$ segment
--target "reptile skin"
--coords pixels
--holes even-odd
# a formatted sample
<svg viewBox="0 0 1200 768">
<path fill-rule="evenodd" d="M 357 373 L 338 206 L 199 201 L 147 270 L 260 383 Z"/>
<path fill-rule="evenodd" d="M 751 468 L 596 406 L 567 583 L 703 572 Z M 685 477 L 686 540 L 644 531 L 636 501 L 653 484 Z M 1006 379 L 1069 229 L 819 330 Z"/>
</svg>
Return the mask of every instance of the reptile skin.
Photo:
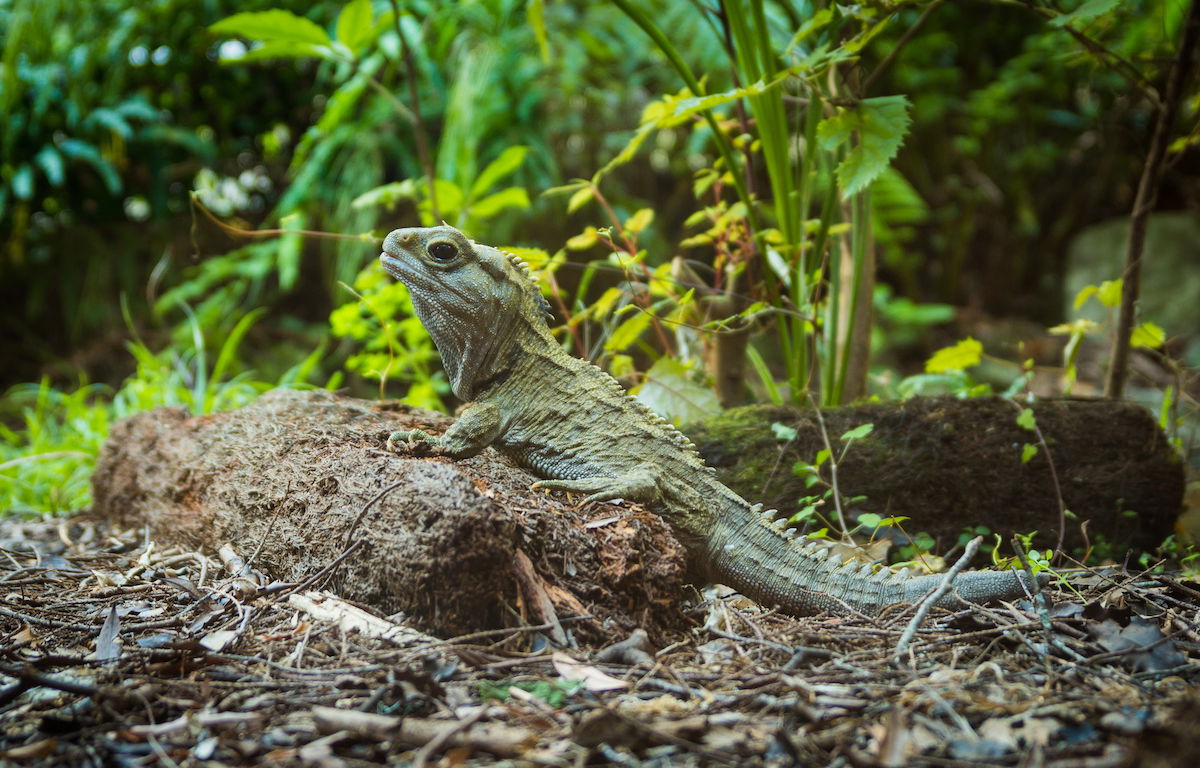
<svg viewBox="0 0 1200 768">
<path fill-rule="evenodd" d="M 692 566 L 710 579 L 733 587 L 760 603 L 794 614 L 874 612 L 890 604 L 916 602 L 940 584 L 940 575 L 915 576 L 845 559 L 822 542 L 785 535 L 757 505 L 751 505 L 719 481 L 687 438 L 625 391 L 615 380 L 590 363 L 568 355 L 548 331 L 549 308 L 525 265 L 507 252 L 475 243 L 451 226 L 397 229 L 387 236 L 380 259 L 385 270 L 408 287 L 415 311 L 437 346 L 456 396 L 469 403 L 457 421 L 440 437 L 415 430 L 394 433 L 388 443 L 424 441 L 450 457 L 466 458 L 490 446 L 544 478 L 533 486 L 587 494 L 587 501 L 626 499 L 648 504 L 661 514 L 688 551 Z M 976 603 L 1025 595 L 1028 579 L 1016 571 L 973 571 L 961 573 L 953 584 L 959 596 Z M 962 604 L 952 591 L 938 602 L 946 608 Z"/>
</svg>

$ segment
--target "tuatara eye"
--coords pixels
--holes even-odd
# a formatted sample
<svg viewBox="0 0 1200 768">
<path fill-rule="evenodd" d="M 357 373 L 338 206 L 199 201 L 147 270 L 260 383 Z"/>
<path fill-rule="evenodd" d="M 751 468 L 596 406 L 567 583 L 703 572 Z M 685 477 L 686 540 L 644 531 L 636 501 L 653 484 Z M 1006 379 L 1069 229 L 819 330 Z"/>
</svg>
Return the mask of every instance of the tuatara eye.
<svg viewBox="0 0 1200 768">
<path fill-rule="evenodd" d="M 444 263 L 452 261 L 458 254 L 458 249 L 453 244 L 445 242 L 436 242 L 429 245 L 428 250 L 430 257 L 436 261 Z"/>
</svg>

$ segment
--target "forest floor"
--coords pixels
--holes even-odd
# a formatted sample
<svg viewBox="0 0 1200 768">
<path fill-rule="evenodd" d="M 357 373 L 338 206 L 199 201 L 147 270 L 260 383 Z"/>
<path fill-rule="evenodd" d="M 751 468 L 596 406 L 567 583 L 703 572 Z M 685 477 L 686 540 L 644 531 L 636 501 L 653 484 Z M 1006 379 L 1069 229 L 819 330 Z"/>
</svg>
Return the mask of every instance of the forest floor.
<svg viewBox="0 0 1200 768">
<path fill-rule="evenodd" d="M 1154 767 L 1200 765 L 1200 588 L 1163 574 L 1085 575 L 1072 581 L 1075 591 L 1048 588 L 1049 605 L 1005 604 L 931 613 L 909 642 L 903 638 L 913 609 L 898 605 L 875 616 L 791 618 L 709 590 L 681 608 L 681 627 L 664 646 L 649 647 L 642 632 L 606 647 L 552 647 L 543 627 L 517 626 L 447 638 L 434 638 L 319 590 L 322 584 L 269 584 L 230 552 L 222 560 L 158 546 L 139 531 L 118 531 L 84 517 L 60 521 L 0 523 L 0 765 L 143 766 L 293 765 L 316 766 L 430 765 L 749 765 Z"/>
</svg>

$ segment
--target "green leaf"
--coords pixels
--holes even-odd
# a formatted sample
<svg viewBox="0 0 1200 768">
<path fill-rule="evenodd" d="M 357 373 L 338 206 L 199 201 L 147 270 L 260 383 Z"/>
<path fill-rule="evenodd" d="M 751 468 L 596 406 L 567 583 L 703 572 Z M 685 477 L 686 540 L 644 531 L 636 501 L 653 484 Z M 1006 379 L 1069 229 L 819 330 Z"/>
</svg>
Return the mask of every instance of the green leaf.
<svg viewBox="0 0 1200 768">
<path fill-rule="evenodd" d="M 636 233 L 644 230 L 654 220 L 654 211 L 649 208 L 642 208 L 637 211 L 625 221 L 625 226 L 628 231 Z"/>
<path fill-rule="evenodd" d="M 836 116 L 823 120 L 818 127 L 818 137 L 821 148 L 831 151 L 852 143 L 852 138 L 857 132 L 857 141 L 847 151 L 836 172 L 845 198 L 863 190 L 886 169 L 902 144 L 910 122 L 907 97 L 900 95 L 865 99 L 853 109 L 843 110 Z"/>
<path fill-rule="evenodd" d="M 797 435 L 797 428 L 778 422 L 773 422 L 771 425 L 772 432 L 777 439 L 783 441 L 790 441 L 795 439 Z"/>
<path fill-rule="evenodd" d="M 1123 286 L 1123 280 L 1119 278 L 1115 280 L 1102 282 L 1097 291 L 1097 298 L 1104 307 L 1114 308 L 1120 305 Z"/>
<path fill-rule="evenodd" d="M 1131 346 L 1138 348 L 1157 348 L 1163 346 L 1166 341 L 1166 333 L 1161 327 L 1151 322 L 1145 322 L 1133 330 L 1131 336 Z"/>
<path fill-rule="evenodd" d="M 883 518 L 879 515 L 875 513 L 864 513 L 858 516 L 857 521 L 864 529 L 870 530 L 874 530 L 878 528 L 882 522 Z"/>
<path fill-rule="evenodd" d="M 81 160 L 91 165 L 98 173 L 111 194 L 116 195 L 121 191 L 122 183 L 120 176 L 115 167 L 106 159 L 102 155 L 96 147 L 86 142 L 77 139 L 69 138 L 59 142 L 57 146 L 58 151 L 68 157 Z"/>
<path fill-rule="evenodd" d="M 1063 27 L 1074 22 L 1087 20 L 1108 12 L 1120 4 L 1123 0 L 1088 0 L 1071 12 L 1062 14 L 1050 20 L 1051 26 Z"/>
<path fill-rule="evenodd" d="M 976 365 L 980 362 L 982 353 L 982 344 L 970 336 L 954 345 L 940 349 L 926 362 L 925 369 L 927 373 L 944 373 L 950 371 L 961 371 Z"/>
<path fill-rule="evenodd" d="M 1076 295 L 1073 302 L 1073 309 L 1077 311 L 1081 308 L 1086 301 L 1093 295 L 1097 293 L 1098 289 L 1096 285 L 1085 285 Z"/>
<path fill-rule="evenodd" d="M 821 449 L 817 453 L 812 466 L 819 468 L 831 457 L 831 453 L 829 449 Z"/>
<path fill-rule="evenodd" d="M 374 30 L 373 20 L 374 14 L 370 0 L 351 0 L 342 10 L 338 16 L 336 23 L 336 38 L 351 51 L 356 54 L 363 45 L 369 41 Z"/>
<path fill-rule="evenodd" d="M 1016 418 L 1017 425 L 1026 430 L 1035 432 L 1037 428 L 1034 414 L 1031 408 L 1024 408 Z"/>
<path fill-rule="evenodd" d="M 685 98 L 675 102 L 674 107 L 670 114 L 672 119 L 676 120 L 683 117 L 687 117 L 748 96 L 760 95 L 775 87 L 781 83 L 789 76 L 789 72 L 784 72 L 770 82 L 758 81 L 748 86 L 734 89 L 728 91 L 696 97 Z"/>
<path fill-rule="evenodd" d="M 505 209 L 510 208 L 526 208 L 530 206 L 530 200 L 525 189 L 520 187 L 510 187 L 486 197 L 470 205 L 468 210 L 470 215 L 482 219 L 489 219 Z"/>
<path fill-rule="evenodd" d="M 664 356 L 657 361 L 645 373 L 644 382 L 636 389 L 636 397 L 652 410 L 671 420 L 683 423 L 701 423 L 711 418 L 721 411 L 716 394 L 693 376 L 692 369 L 684 363 Z"/>
<path fill-rule="evenodd" d="M 287 233 L 280 237 L 279 248 L 277 255 L 277 271 L 281 288 L 286 291 L 293 287 L 298 277 L 302 252 L 302 236 L 297 231 L 304 228 L 304 220 L 302 214 L 297 212 L 284 216 L 280 221 L 281 228 Z"/>
<path fill-rule="evenodd" d="M 615 330 L 603 346 L 606 351 L 613 352 L 624 350 L 638 340 L 641 334 L 650 324 L 653 317 L 649 312 L 640 308 L 636 308 Z"/>
<path fill-rule="evenodd" d="M 238 35 L 251 40 L 266 42 L 286 42 L 301 43 L 316 46 L 331 46 L 332 42 L 325 30 L 311 20 L 284 10 L 273 9 L 260 12 L 244 12 L 220 20 L 209 27 L 209 31 L 216 34 Z"/>
<path fill-rule="evenodd" d="M 474 198 L 483 194 L 493 187 L 502 179 L 513 173 L 523 162 L 528 152 L 528 146 L 516 145 L 507 148 L 480 173 L 471 187 L 469 197 Z"/>
<path fill-rule="evenodd" d="M 1023 444 L 1021 459 L 1022 464 L 1026 464 L 1036 456 L 1038 452 L 1038 446 L 1033 444 Z"/>
<path fill-rule="evenodd" d="M 400 200 L 416 198 L 417 194 L 416 184 L 411 178 L 400 182 L 393 182 L 376 187 L 363 193 L 351 201 L 351 207 L 357 209 L 377 206 L 392 207 Z"/>
<path fill-rule="evenodd" d="M 11 187 L 14 195 L 17 199 L 24 200 L 28 200 L 33 196 L 34 182 L 33 167 L 28 164 L 22 164 L 14 174 L 11 180 Z"/>
<path fill-rule="evenodd" d="M 573 193 L 568 202 L 568 213 L 573 213 L 594 198 L 594 188 L 589 185 L 584 187 Z"/>
<path fill-rule="evenodd" d="M 867 437 L 873 431 L 874 423 L 866 423 L 852 429 L 844 433 L 840 439 L 843 441 L 850 441 Z"/>
<path fill-rule="evenodd" d="M 100 125 L 125 139 L 129 139 L 132 135 L 132 128 L 124 117 L 117 110 L 101 107 L 92 111 L 84 121 L 84 126 L 90 126 L 96 124 Z"/>
<path fill-rule="evenodd" d="M 327 58 L 329 49 L 307 43 L 292 41 L 275 41 L 262 44 L 247 51 L 243 54 L 235 57 L 221 59 L 221 64 L 236 64 L 277 59 Z"/>
<path fill-rule="evenodd" d="M 550 59 L 548 37 L 544 20 L 544 0 L 528 0 L 526 8 L 527 21 L 532 29 L 538 45 L 540 57 L 543 63 L 548 63 Z"/>
</svg>

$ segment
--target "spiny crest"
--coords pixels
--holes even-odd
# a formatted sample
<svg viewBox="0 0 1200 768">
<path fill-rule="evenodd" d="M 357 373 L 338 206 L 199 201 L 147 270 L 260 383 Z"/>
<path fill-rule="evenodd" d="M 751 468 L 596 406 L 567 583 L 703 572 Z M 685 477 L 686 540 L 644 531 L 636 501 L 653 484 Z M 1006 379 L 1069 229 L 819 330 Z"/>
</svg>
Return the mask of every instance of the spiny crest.
<svg viewBox="0 0 1200 768">
<path fill-rule="evenodd" d="M 534 293 L 538 305 L 545 319 L 549 322 L 553 320 L 553 315 L 549 303 L 542 293 L 539 280 L 532 272 L 528 263 L 514 254 L 508 251 L 501 250 L 501 252 L 519 272 L 534 284 Z"/>
</svg>

